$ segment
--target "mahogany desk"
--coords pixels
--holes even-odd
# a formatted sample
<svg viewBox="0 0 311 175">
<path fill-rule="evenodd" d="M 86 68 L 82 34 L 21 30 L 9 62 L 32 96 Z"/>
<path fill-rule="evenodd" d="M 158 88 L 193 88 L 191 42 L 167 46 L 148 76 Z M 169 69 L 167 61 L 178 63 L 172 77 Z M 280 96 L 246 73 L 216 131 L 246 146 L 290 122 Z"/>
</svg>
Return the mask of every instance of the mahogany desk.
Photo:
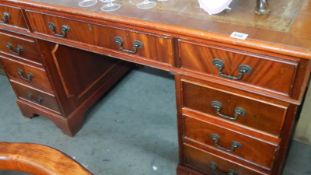
<svg viewBox="0 0 311 175">
<path fill-rule="evenodd" d="M 31 118 L 37 115 L 48 117 L 66 134 L 73 136 L 82 126 L 85 112 L 108 90 L 132 68 L 132 62 L 168 71 L 175 75 L 176 84 L 180 162 L 176 173 L 180 175 L 215 174 L 264 175 L 281 175 L 299 109 L 302 103 L 310 75 L 311 43 L 311 0 L 271 0 L 272 13 L 268 16 L 258 16 L 254 14 L 254 1 L 234 0 L 231 11 L 215 16 L 209 16 L 199 8 L 196 0 L 171 0 L 157 4 L 157 8 L 150 10 L 140 10 L 135 7 L 136 0 L 122 0 L 122 9 L 109 13 L 100 12 L 100 4 L 90 8 L 79 8 L 77 0 L 0 0 L 0 58 L 17 97 L 17 103 L 24 115 Z M 233 32 L 245 33 L 249 36 L 243 40 L 230 37 Z"/>
</svg>

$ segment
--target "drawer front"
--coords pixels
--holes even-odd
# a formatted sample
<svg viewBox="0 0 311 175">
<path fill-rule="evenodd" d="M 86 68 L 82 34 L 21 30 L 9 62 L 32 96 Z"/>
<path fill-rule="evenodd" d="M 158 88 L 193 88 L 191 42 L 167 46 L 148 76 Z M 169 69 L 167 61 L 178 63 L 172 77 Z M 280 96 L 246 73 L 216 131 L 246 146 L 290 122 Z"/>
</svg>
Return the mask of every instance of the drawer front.
<svg viewBox="0 0 311 175">
<path fill-rule="evenodd" d="M 216 155 L 207 152 L 196 148 L 190 145 L 184 144 L 183 147 L 183 164 L 190 167 L 195 169 L 203 173 L 214 175 L 212 174 L 225 174 L 236 173 L 233 175 L 268 175 L 266 174 L 261 172 L 257 172 L 248 168 L 240 166 L 233 162 L 234 161 L 227 160 Z"/>
<path fill-rule="evenodd" d="M 224 91 L 223 89 L 216 89 L 216 88 L 201 84 L 200 85 L 192 83 L 182 80 L 182 89 L 183 107 L 189 108 L 198 111 L 220 118 L 224 120 L 229 121 L 259 130 L 274 135 L 279 136 L 281 131 L 283 127 L 284 121 L 286 117 L 288 107 L 269 103 L 262 100 L 252 98 Z"/>
<path fill-rule="evenodd" d="M 152 35 L 150 34 L 142 33 L 135 31 L 130 31 L 122 29 L 112 28 L 108 28 L 106 29 L 101 29 L 100 34 L 105 32 L 104 37 L 99 41 L 99 45 L 125 54 L 133 54 L 156 61 L 162 63 L 169 65 L 174 65 L 173 50 L 173 46 L 172 39 L 164 37 Z"/>
<path fill-rule="evenodd" d="M 27 29 L 27 26 L 25 21 L 24 16 L 21 9 L 19 8 L 8 6 L 0 4 L 0 25 L 8 25 L 14 27 L 23 28 Z"/>
<path fill-rule="evenodd" d="M 50 83 L 45 70 L 41 68 L 39 68 L 25 64 L 24 63 L 9 59 L 3 57 L 2 62 L 2 63 L 4 67 L 9 78 L 22 83 L 50 93 L 53 93 Z"/>
<path fill-rule="evenodd" d="M 227 48 L 223 48 L 211 44 L 209 45 L 200 45 L 184 41 L 179 41 L 179 53 L 181 61 L 181 65 L 183 68 L 220 77 L 224 79 L 232 80 L 253 85 L 275 91 L 290 97 L 293 86 L 297 69 L 299 64 L 298 60 L 294 61 L 286 61 L 279 59 L 266 56 L 261 56 L 236 50 Z"/>
<path fill-rule="evenodd" d="M 271 169 L 273 165 L 274 158 L 278 150 L 278 146 L 274 144 L 255 139 L 255 138 L 230 130 L 221 126 L 221 122 L 217 125 L 197 118 L 193 118 L 189 116 L 183 116 L 183 136 L 186 141 L 188 140 L 197 142 L 209 148 L 215 149 L 219 151 L 224 152 L 231 156 L 238 157 L 243 160 L 250 161 L 259 166 L 267 169 Z"/>
<path fill-rule="evenodd" d="M 31 38 L 12 35 L 7 33 L 0 32 L 0 52 L 14 56 L 27 61 L 33 61 L 31 62 L 41 63 L 40 54 L 38 51 L 35 40 Z"/>
<path fill-rule="evenodd" d="M 45 34 L 80 42 L 98 46 L 106 48 L 111 49 L 120 53 L 139 56 L 145 58 L 162 63 L 172 65 L 173 63 L 173 46 L 172 39 L 165 36 L 154 35 L 131 30 L 115 28 L 108 26 L 102 26 L 90 24 L 72 20 L 65 18 L 42 14 L 35 12 L 27 11 L 27 16 L 30 22 L 30 24 L 33 30 L 38 33 Z"/>
<path fill-rule="evenodd" d="M 25 100 L 32 103 L 49 109 L 54 111 L 55 112 L 60 113 L 60 110 L 57 102 L 54 95 L 45 93 L 37 90 L 30 87 L 28 87 L 14 81 L 11 81 L 12 86 L 18 98 Z"/>
</svg>

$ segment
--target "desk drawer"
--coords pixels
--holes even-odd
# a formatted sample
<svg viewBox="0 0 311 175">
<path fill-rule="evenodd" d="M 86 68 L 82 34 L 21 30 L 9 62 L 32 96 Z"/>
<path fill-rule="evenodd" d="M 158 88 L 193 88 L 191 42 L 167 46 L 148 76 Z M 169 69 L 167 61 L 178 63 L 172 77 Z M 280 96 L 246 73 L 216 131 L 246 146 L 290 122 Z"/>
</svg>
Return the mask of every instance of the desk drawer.
<svg viewBox="0 0 311 175">
<path fill-rule="evenodd" d="M 11 83 L 13 88 L 15 92 L 17 97 L 21 99 L 25 100 L 39 106 L 47 108 L 56 112 L 59 113 L 60 111 L 59 107 L 54 95 L 52 94 L 45 93 L 41 91 L 28 87 L 17 82 L 11 80 Z"/>
<path fill-rule="evenodd" d="M 203 173 L 212 174 L 210 175 L 217 174 L 226 174 L 226 175 L 234 172 L 235 174 L 233 175 L 268 175 L 265 173 L 259 172 L 252 170 L 248 168 L 237 165 L 234 161 L 227 160 L 223 158 L 205 151 L 196 148 L 187 144 L 183 144 L 183 164 L 184 164 L 193 168 Z"/>
<path fill-rule="evenodd" d="M 5 58 L 3 58 L 2 61 L 4 67 L 9 78 L 22 83 L 50 93 L 53 93 L 50 83 L 45 70 L 41 68 L 36 67 L 17 61 Z"/>
<path fill-rule="evenodd" d="M 183 116 L 183 136 L 186 141 L 188 140 L 197 142 L 201 144 L 206 147 L 214 149 L 225 153 L 229 155 L 229 156 L 238 157 L 242 160 L 250 161 L 259 166 L 267 169 L 271 169 L 273 165 L 274 159 L 278 150 L 277 144 L 273 143 L 265 142 L 261 140 L 230 130 L 226 128 L 222 127 L 221 123 L 215 124 L 208 121 L 204 121 L 200 119 L 189 116 Z"/>
<path fill-rule="evenodd" d="M 261 99 L 254 98 L 247 96 L 235 93 L 228 91 L 221 87 L 214 87 L 207 84 L 202 84 L 190 81 L 184 79 L 181 80 L 182 96 L 183 102 L 182 106 L 191 109 L 205 113 L 227 121 L 230 121 L 248 127 L 254 128 L 254 129 L 278 136 L 279 136 L 283 126 L 286 116 L 288 107 L 284 104 L 273 104 L 269 102 L 266 102 Z"/>
<path fill-rule="evenodd" d="M 2 32 L 0 32 L 0 52 L 2 52 L 21 59 L 28 61 L 39 63 L 41 64 L 42 62 L 40 58 L 40 54 L 38 51 L 37 47 L 36 42 L 34 39 L 27 37 L 14 35 Z"/>
<path fill-rule="evenodd" d="M 23 28 L 27 29 L 27 26 L 25 21 L 24 16 L 21 9 L 19 8 L 8 6 L 0 4 L 0 25 L 6 25 L 14 27 Z"/>
<path fill-rule="evenodd" d="M 27 11 L 27 16 L 30 22 L 30 24 L 33 30 L 38 33 L 45 34 L 56 37 L 93 45 L 98 46 L 105 48 L 111 49 L 119 53 L 138 56 L 162 63 L 172 65 L 174 61 L 173 60 L 173 44 L 172 39 L 165 36 L 157 35 L 126 29 L 116 28 L 109 26 L 99 25 L 95 25 L 60 17 L 49 15 L 47 15 L 31 11 Z"/>
<path fill-rule="evenodd" d="M 179 43 L 179 54 L 181 61 L 181 67 L 187 69 L 220 77 L 224 79 L 233 80 L 236 82 L 240 82 L 250 84 L 289 96 L 292 96 L 291 92 L 293 87 L 299 63 L 299 60 L 283 60 L 273 57 L 265 56 L 223 47 L 217 46 L 212 43 L 208 43 L 205 45 L 201 45 L 181 40 Z"/>
</svg>

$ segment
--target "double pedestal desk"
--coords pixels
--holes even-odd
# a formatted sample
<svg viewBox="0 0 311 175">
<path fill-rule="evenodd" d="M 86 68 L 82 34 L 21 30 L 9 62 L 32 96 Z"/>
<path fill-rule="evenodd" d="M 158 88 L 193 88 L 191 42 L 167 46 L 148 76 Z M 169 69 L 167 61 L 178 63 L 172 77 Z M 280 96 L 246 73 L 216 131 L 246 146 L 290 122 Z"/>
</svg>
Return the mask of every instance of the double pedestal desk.
<svg viewBox="0 0 311 175">
<path fill-rule="evenodd" d="M 81 128 L 87 110 L 106 92 L 132 68 L 133 62 L 171 72 L 175 76 L 177 101 L 179 146 L 180 160 L 177 170 L 177 175 L 206 175 L 219 174 L 242 175 L 281 175 L 291 138 L 309 80 L 311 52 L 311 0 L 279 0 L 271 1 L 271 15 L 257 16 L 253 11 L 255 2 L 237 0 L 233 2 L 231 11 L 215 16 L 209 16 L 198 7 L 198 2 L 194 0 L 170 0 L 166 2 L 159 2 L 156 8 L 149 10 L 140 10 L 130 1 L 121 1 L 122 7 L 118 11 L 106 13 L 100 11 L 100 4 L 89 8 L 80 8 L 76 0 L 0 0 L 0 59 L 17 97 L 17 103 L 24 116 L 31 118 L 37 115 L 48 117 L 52 121 L 66 134 L 72 136 Z"/>
</svg>

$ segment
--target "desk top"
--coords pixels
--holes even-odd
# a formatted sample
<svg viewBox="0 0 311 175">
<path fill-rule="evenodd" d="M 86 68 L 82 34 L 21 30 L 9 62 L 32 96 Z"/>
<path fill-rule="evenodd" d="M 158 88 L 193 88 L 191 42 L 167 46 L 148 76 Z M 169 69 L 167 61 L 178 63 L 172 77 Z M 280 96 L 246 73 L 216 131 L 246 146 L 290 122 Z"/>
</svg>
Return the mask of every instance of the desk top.
<svg viewBox="0 0 311 175">
<path fill-rule="evenodd" d="M 100 1 L 94 7 L 84 8 L 78 6 L 79 0 L 6 0 L 6 1 L 45 8 L 75 14 L 97 18 L 128 24 L 145 28 L 155 29 L 161 32 L 164 32 L 193 37 L 201 39 L 208 39 L 265 50 L 311 59 L 311 0 L 272 0 L 270 6 L 272 11 L 270 15 L 266 16 L 259 16 L 254 13 L 256 1 L 234 0 L 231 5 L 232 10 L 216 15 L 211 16 L 199 8 L 198 0 L 170 0 L 162 2 L 158 2 L 155 8 L 147 10 L 138 9 L 135 4 L 142 0 L 117 0 L 122 6 L 119 10 L 112 12 L 102 12 L 99 8 L 103 5 Z M 238 32 L 245 33 L 249 35 L 246 40 L 241 40 L 230 38 L 231 32 Z"/>
</svg>

